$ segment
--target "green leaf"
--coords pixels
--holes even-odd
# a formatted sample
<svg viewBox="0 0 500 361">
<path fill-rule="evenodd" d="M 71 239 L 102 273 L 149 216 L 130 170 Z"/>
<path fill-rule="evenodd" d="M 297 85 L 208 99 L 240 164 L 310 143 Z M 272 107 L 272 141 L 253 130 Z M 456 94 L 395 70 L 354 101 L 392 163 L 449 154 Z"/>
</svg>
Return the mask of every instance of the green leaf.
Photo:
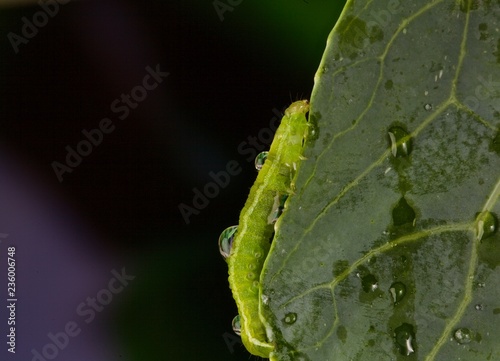
<svg viewBox="0 0 500 361">
<path fill-rule="evenodd" d="M 500 236 L 498 228 L 500 180 L 500 0 L 385 1 L 349 1 L 330 37 L 316 78 L 311 104 L 310 120 L 318 125 L 317 139 L 308 143 L 296 184 L 296 194 L 289 200 L 263 271 L 263 316 L 276 345 L 272 360 L 345 361 L 384 360 L 467 361 L 500 360 Z"/>
</svg>

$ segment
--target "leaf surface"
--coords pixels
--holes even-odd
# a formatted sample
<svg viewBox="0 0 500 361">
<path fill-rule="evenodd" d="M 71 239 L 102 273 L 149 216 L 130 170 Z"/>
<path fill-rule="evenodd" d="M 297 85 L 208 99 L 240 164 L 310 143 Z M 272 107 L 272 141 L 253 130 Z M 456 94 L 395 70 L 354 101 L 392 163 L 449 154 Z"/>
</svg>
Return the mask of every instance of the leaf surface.
<svg viewBox="0 0 500 361">
<path fill-rule="evenodd" d="M 308 141 L 296 184 L 296 193 L 287 203 L 261 277 L 265 302 L 262 306 L 263 318 L 272 331 L 276 348 L 273 360 L 343 361 L 394 360 L 467 360 L 471 361 L 500 360 L 500 237 L 498 227 L 500 204 L 500 1 L 454 0 L 400 2 L 396 0 L 349 1 L 329 38 L 324 56 L 316 76 L 309 120 L 317 126 L 316 138 Z"/>
</svg>

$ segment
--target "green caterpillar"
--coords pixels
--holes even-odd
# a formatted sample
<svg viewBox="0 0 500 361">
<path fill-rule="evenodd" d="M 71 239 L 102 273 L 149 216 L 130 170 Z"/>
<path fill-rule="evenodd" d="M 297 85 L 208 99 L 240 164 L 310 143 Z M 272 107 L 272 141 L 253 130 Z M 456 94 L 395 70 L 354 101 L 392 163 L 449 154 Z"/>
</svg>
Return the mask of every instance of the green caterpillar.
<svg viewBox="0 0 500 361">
<path fill-rule="evenodd" d="M 243 209 L 240 214 L 239 225 L 230 227 L 223 231 L 219 239 L 219 248 L 222 255 L 226 258 L 229 268 L 229 283 L 239 311 L 240 332 L 243 343 L 249 352 L 255 355 L 268 358 L 274 346 L 267 336 L 265 327 L 260 318 L 259 313 L 261 297 L 260 275 L 270 248 L 270 241 L 274 231 L 274 224 L 283 206 L 286 196 L 293 193 L 296 171 L 300 162 L 303 158 L 303 142 L 308 133 L 308 123 L 305 115 L 309 110 L 309 104 L 307 100 L 301 100 L 293 103 L 288 107 L 277 130 L 269 151 L 266 155 L 259 155 L 255 165 L 261 168 Z"/>
</svg>

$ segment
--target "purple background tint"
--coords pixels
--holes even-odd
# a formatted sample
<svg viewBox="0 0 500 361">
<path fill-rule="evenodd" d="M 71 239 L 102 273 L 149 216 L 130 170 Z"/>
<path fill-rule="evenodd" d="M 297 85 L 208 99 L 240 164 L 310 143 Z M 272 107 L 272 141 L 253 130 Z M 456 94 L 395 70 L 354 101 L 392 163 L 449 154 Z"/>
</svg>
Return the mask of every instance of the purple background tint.
<svg viewBox="0 0 500 361">
<path fill-rule="evenodd" d="M 111 275 L 110 271 L 113 267 L 120 270 L 124 265 L 117 259 L 97 248 L 86 246 L 102 237 L 58 196 L 51 187 L 40 183 L 33 172 L 19 165 L 22 161 L 12 156 L 2 146 L 0 160 L 0 198 L 3 202 L 0 208 L 0 229 L 9 235 L 0 242 L 0 333 L 2 337 L 1 360 L 32 360 L 31 349 L 41 350 L 46 343 L 51 342 L 47 336 L 49 332 L 56 333 L 62 331 L 69 320 L 76 322 L 81 329 L 80 334 L 70 339 L 66 348 L 59 353 L 57 359 L 86 360 L 119 360 L 120 350 L 111 343 L 112 339 L 102 326 L 120 297 L 125 297 L 126 289 L 121 294 L 117 294 L 103 313 L 97 313 L 93 321 L 87 324 L 76 312 L 77 306 L 89 296 L 95 297 L 96 293 L 107 286 Z M 7 318 L 7 248 L 15 245 L 16 273 L 16 351 L 15 355 L 6 352 Z"/>
</svg>

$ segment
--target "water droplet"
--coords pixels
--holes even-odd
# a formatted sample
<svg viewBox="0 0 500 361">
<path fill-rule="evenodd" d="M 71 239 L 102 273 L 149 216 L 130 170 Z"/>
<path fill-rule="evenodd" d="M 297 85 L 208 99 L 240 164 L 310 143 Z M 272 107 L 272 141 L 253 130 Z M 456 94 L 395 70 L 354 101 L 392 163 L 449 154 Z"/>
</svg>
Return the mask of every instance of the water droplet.
<svg viewBox="0 0 500 361">
<path fill-rule="evenodd" d="M 267 157 L 269 152 L 267 151 L 263 151 L 256 156 L 255 161 L 255 168 L 259 171 L 261 170 Z"/>
<path fill-rule="evenodd" d="M 290 325 L 295 323 L 297 319 L 297 314 L 292 312 L 286 314 L 284 320 L 283 320 L 285 323 Z"/>
<path fill-rule="evenodd" d="M 241 329 L 240 316 L 238 315 L 234 317 L 232 321 L 232 326 L 233 330 L 237 335 L 241 335 Z"/>
<path fill-rule="evenodd" d="M 471 342 L 472 338 L 472 334 L 470 330 L 466 328 L 460 328 L 455 331 L 453 336 L 456 341 L 460 344 L 466 344 Z"/>
<path fill-rule="evenodd" d="M 407 356 L 415 352 L 413 344 L 415 337 L 414 329 L 412 325 L 404 323 L 395 329 L 395 340 L 401 354 Z"/>
<path fill-rule="evenodd" d="M 476 303 L 475 308 L 477 311 L 482 311 L 484 307 L 483 306 L 482 304 L 477 304 Z"/>
<path fill-rule="evenodd" d="M 345 326 L 341 325 L 339 325 L 337 329 L 337 335 L 341 342 L 344 343 L 346 342 L 348 334 L 347 328 Z"/>
<path fill-rule="evenodd" d="M 378 290 L 378 282 L 375 276 L 371 274 L 369 274 L 367 275 L 362 277 L 361 279 L 362 285 L 362 287 L 365 292 L 374 292 L 377 288 Z"/>
<path fill-rule="evenodd" d="M 411 152 L 412 148 L 410 135 L 402 128 L 398 126 L 394 126 L 389 129 L 388 133 L 390 142 L 391 152 L 394 157 L 404 157 L 408 156 Z"/>
<path fill-rule="evenodd" d="M 394 304 L 398 303 L 399 302 L 405 297 L 406 293 L 406 285 L 401 282 L 396 282 L 391 285 L 389 290 L 392 296 Z"/>
<path fill-rule="evenodd" d="M 432 108 L 432 104 L 428 103 L 424 105 L 424 109 L 427 111 L 428 111 L 432 110 L 433 106 Z"/>
<path fill-rule="evenodd" d="M 476 240 L 483 240 L 489 237 L 495 233 L 498 229 L 498 221 L 494 214 L 486 211 L 476 214 Z"/>
<path fill-rule="evenodd" d="M 221 234 L 218 241 L 219 246 L 219 250 L 221 254 L 225 259 L 229 257 L 238 226 L 233 226 L 226 228 Z"/>
<path fill-rule="evenodd" d="M 404 196 L 400 198 L 397 204 L 393 209 L 392 213 L 393 221 L 394 226 L 400 226 L 406 224 L 413 224 L 416 218 L 415 210 L 409 205 Z"/>
</svg>

